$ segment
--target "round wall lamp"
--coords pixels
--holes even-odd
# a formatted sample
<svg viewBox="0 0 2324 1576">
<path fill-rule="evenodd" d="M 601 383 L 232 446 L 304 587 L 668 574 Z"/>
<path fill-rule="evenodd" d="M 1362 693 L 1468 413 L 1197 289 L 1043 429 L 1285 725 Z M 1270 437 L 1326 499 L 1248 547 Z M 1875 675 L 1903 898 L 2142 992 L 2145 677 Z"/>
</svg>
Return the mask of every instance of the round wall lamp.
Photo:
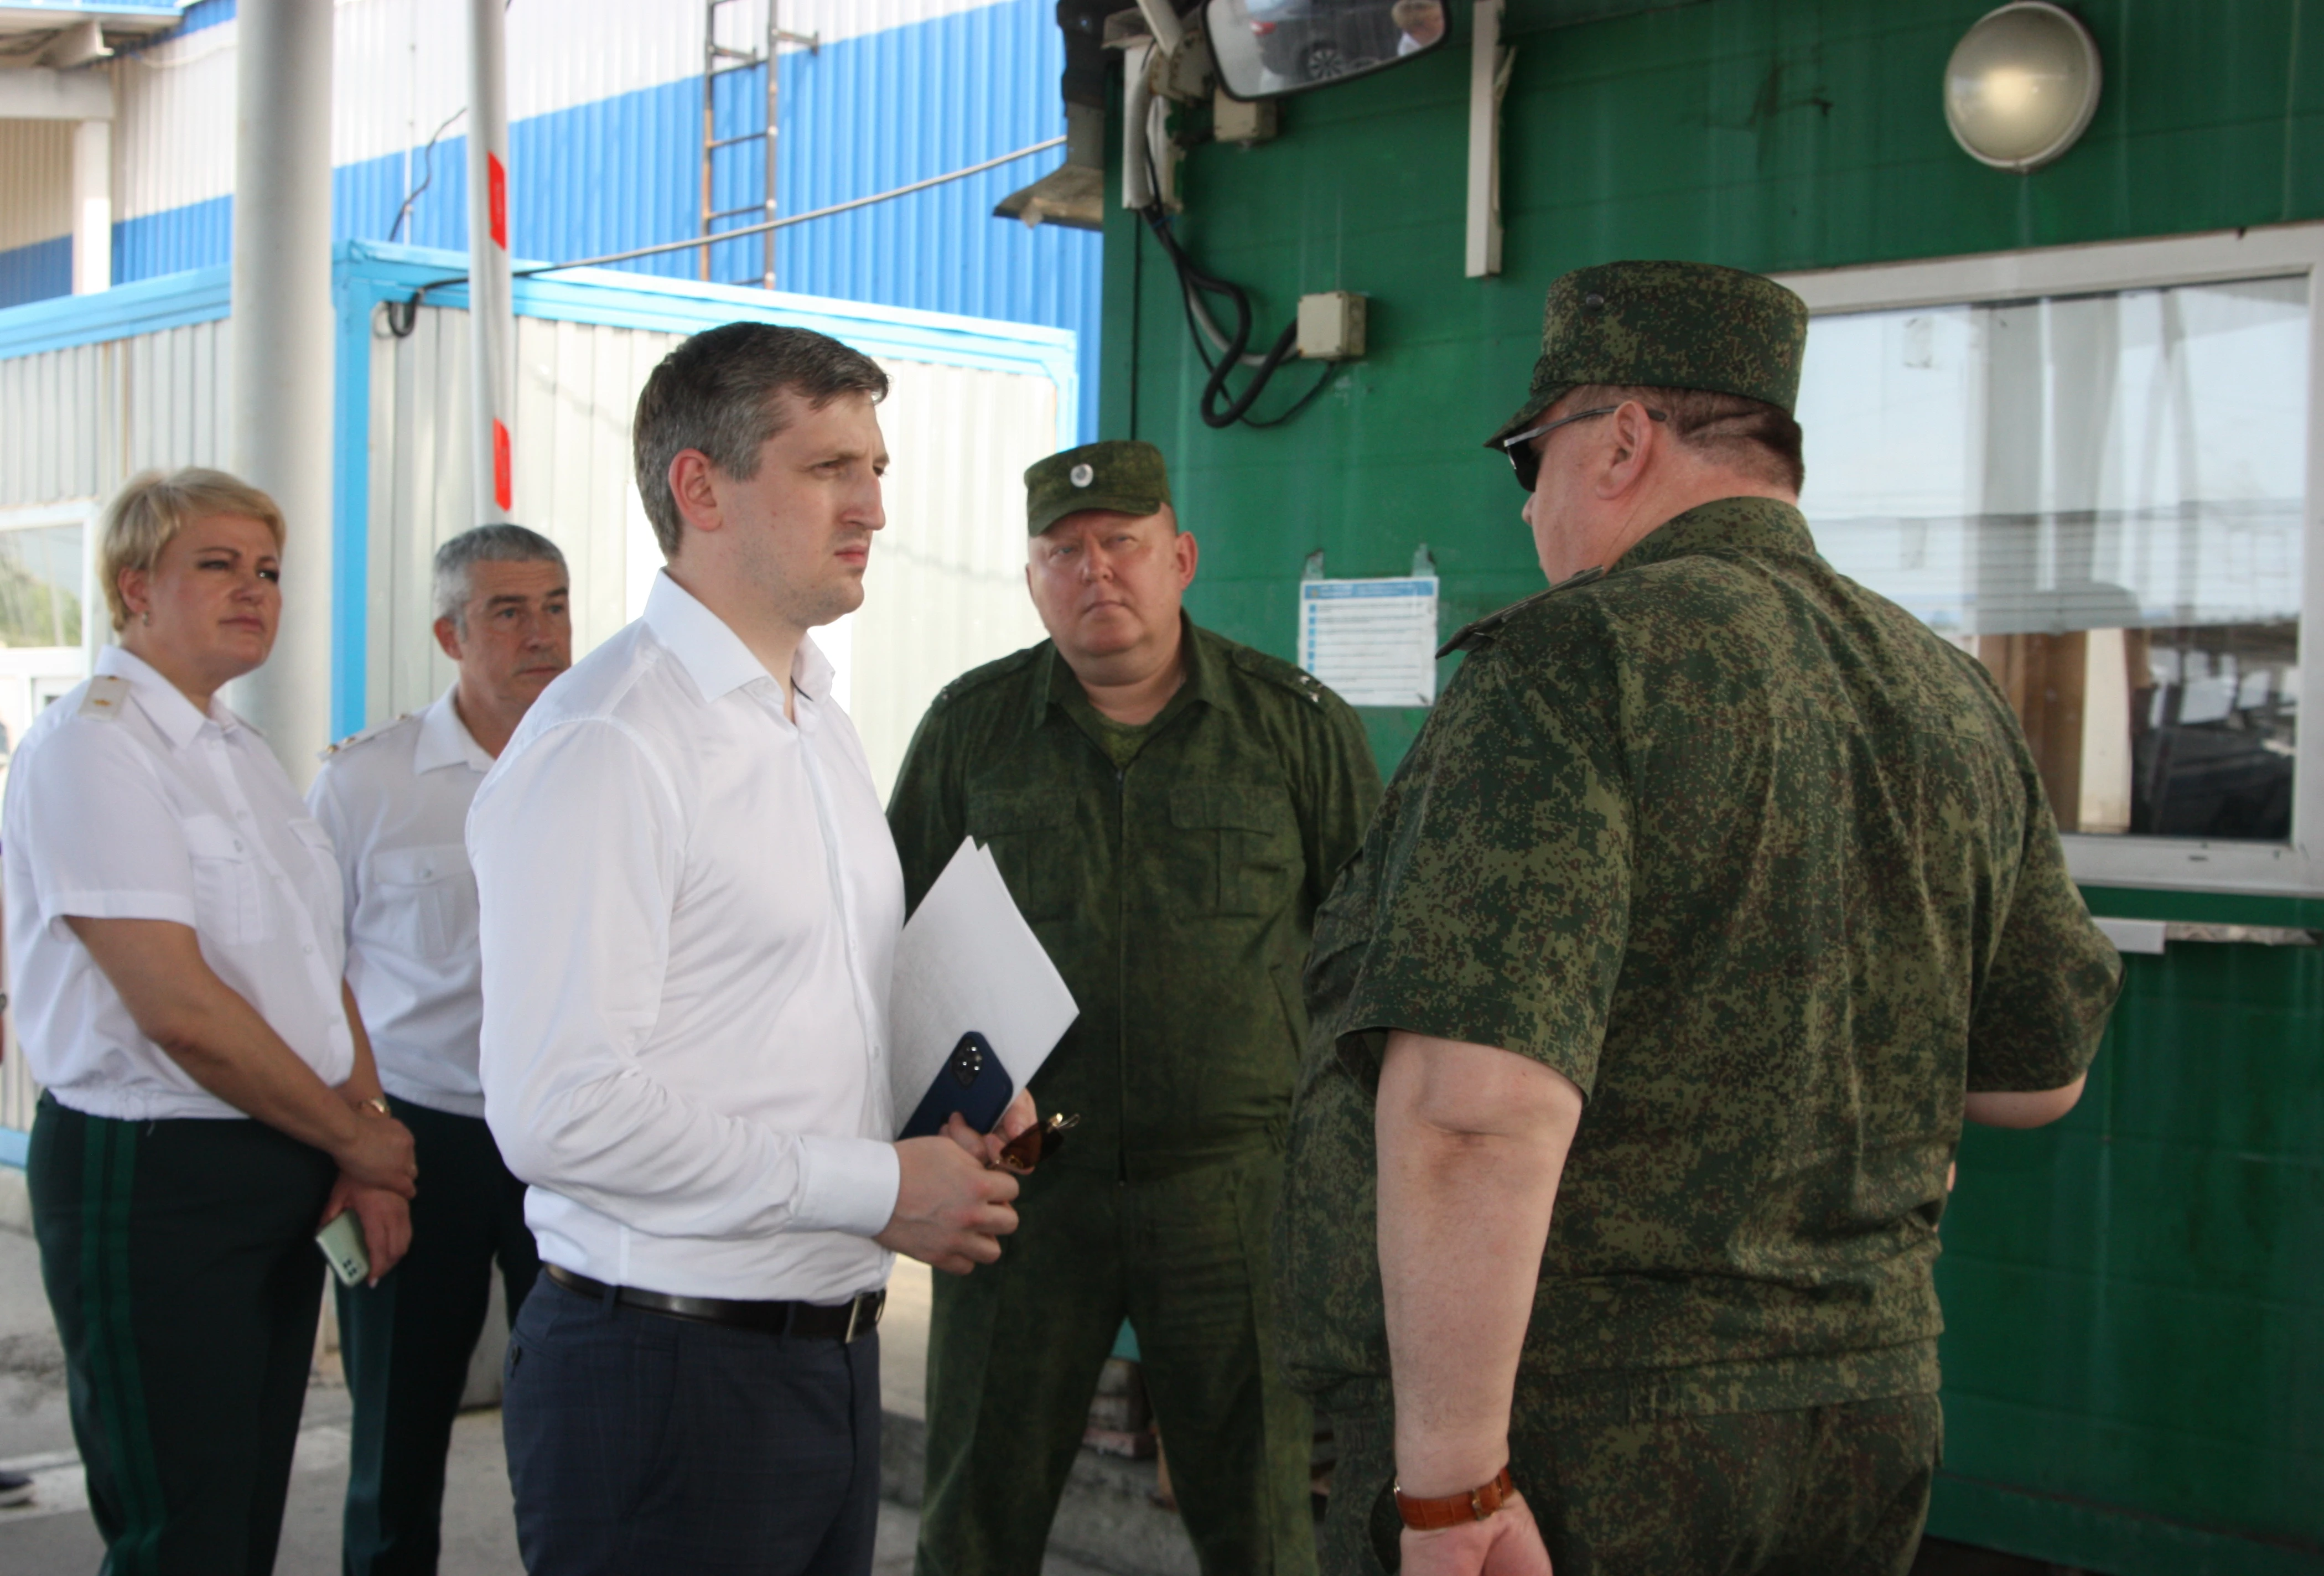
<svg viewBox="0 0 2324 1576">
<path fill-rule="evenodd" d="M 1944 99 L 1947 124 L 1962 149 L 1984 164 L 2024 174 L 2063 155 L 2086 130 L 2095 113 L 2102 88 L 2102 61 L 2095 41 L 2079 19 L 2049 0 L 2015 0 L 1981 17 L 1957 43 L 1945 69 Z"/>
</svg>

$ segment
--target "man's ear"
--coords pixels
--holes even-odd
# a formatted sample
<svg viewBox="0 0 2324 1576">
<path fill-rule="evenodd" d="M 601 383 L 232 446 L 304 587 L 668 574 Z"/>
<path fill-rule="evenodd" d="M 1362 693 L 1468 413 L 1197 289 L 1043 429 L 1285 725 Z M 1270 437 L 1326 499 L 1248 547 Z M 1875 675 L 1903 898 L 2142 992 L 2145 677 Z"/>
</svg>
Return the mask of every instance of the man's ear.
<svg viewBox="0 0 2324 1576">
<path fill-rule="evenodd" d="M 1199 548 L 1194 533 L 1181 529 L 1174 539 L 1174 552 L 1176 559 L 1178 585 L 1182 591 L 1191 583 L 1195 574 L 1199 558 Z"/>
<path fill-rule="evenodd" d="M 711 475 L 712 462 L 701 450 L 681 450 L 671 461 L 667 478 L 671 494 L 685 525 L 697 530 L 717 530 L 724 520 Z"/>
<path fill-rule="evenodd" d="M 149 589 L 147 570 L 124 567 L 116 576 L 116 588 L 120 594 L 128 622 L 135 622 L 140 609 L 143 606 Z"/>
<path fill-rule="evenodd" d="M 437 643 L 446 655 L 456 662 L 461 659 L 462 654 L 455 619 L 448 615 L 438 618 L 432 626 Z"/>
<path fill-rule="evenodd" d="M 1613 496 L 1628 490 L 1643 475 L 1650 453 L 1661 436 L 1654 431 L 1655 425 L 1641 402 L 1627 400 L 1616 410 L 1608 424 L 1611 443 L 1599 490 L 1601 496 Z"/>
</svg>

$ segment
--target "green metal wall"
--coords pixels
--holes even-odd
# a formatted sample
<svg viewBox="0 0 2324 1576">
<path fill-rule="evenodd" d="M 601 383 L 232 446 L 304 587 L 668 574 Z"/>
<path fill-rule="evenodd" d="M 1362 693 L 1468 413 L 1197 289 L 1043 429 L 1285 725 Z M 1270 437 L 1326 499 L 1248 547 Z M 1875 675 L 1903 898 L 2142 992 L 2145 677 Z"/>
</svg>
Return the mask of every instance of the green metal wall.
<svg viewBox="0 0 2324 1576">
<path fill-rule="evenodd" d="M 2298 0 L 2094 0 L 2078 7 L 2105 51 L 2107 92 L 2089 135 L 2063 161 L 2028 179 L 1985 170 L 1954 147 L 1938 102 L 1944 59 L 1988 0 L 1512 0 L 1504 37 L 1518 50 L 1502 143 L 1506 272 L 1481 281 L 1462 276 L 1469 7 L 1444 51 L 1377 78 L 1285 102 L 1281 139 L 1252 149 L 1200 145 L 1185 162 L 1180 235 L 1204 268 L 1252 288 L 1271 327 L 1307 291 L 1346 288 L 1370 296 L 1371 346 L 1307 412 L 1279 430 L 1212 432 L 1194 414 L 1203 379 L 1160 250 L 1118 206 L 1107 220 L 1102 430 L 1155 440 L 1169 454 L 1182 517 L 1204 545 L 1194 615 L 1236 638 L 1289 657 L 1301 560 L 1320 548 L 1333 575 L 1403 574 L 1425 541 L 1442 573 L 1447 628 L 1540 587 L 1508 468 L 1477 445 L 1523 394 L 1545 285 L 1567 268 L 1622 256 L 1689 257 L 1775 272 L 2324 218 L 2324 6 Z M 2089 1094 L 2070 1120 L 2039 1134 L 1971 1133 L 1946 1235 L 1948 1460 L 1931 1526 L 1944 1535 L 2109 1572 L 2324 1571 L 2324 950 L 2175 943 L 2163 957 L 2138 957 Z M 2324 903 L 2092 889 L 2095 910 L 2130 917 L 2324 927 Z M 1398 760 L 1422 714 L 1366 715 L 1384 764 Z M 1280 409 L 1314 374 L 1295 364 L 1259 412 Z"/>
</svg>

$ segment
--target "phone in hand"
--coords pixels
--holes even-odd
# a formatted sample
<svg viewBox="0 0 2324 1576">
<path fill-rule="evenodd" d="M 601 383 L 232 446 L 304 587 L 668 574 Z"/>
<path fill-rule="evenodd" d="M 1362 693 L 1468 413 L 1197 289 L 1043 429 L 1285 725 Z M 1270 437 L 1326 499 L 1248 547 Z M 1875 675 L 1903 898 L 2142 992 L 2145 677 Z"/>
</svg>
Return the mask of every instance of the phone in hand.
<svg viewBox="0 0 2324 1576">
<path fill-rule="evenodd" d="M 989 1133 L 1000 1120 L 1016 1093 L 1015 1084 L 985 1036 L 970 1030 L 961 1039 L 899 1135 L 903 1139 L 941 1134 L 951 1113 L 958 1111 L 976 1133 Z"/>
<path fill-rule="evenodd" d="M 352 1287 L 364 1284 L 370 1276 L 371 1261 L 359 1218 L 351 1208 L 334 1217 L 316 1233 L 316 1243 L 341 1284 Z"/>
</svg>

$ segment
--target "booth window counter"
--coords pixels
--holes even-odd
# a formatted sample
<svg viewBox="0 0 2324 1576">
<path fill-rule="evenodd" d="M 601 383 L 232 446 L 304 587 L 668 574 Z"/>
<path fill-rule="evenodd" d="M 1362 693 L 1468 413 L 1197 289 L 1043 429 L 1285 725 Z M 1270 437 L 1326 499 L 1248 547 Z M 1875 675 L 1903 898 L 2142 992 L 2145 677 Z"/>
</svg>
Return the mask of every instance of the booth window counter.
<svg viewBox="0 0 2324 1576">
<path fill-rule="evenodd" d="M 2319 894 L 2324 881 L 2324 729 L 2300 730 L 2301 698 L 2324 683 L 2298 636 L 2324 582 L 2313 500 L 2319 497 L 2319 352 L 2315 272 L 2324 261 L 2324 225 L 1788 275 L 1813 312 L 1798 410 L 1809 447 L 1802 505 L 1825 558 L 1984 661 L 2020 716 L 2080 880 L 2102 885 Z"/>
</svg>

